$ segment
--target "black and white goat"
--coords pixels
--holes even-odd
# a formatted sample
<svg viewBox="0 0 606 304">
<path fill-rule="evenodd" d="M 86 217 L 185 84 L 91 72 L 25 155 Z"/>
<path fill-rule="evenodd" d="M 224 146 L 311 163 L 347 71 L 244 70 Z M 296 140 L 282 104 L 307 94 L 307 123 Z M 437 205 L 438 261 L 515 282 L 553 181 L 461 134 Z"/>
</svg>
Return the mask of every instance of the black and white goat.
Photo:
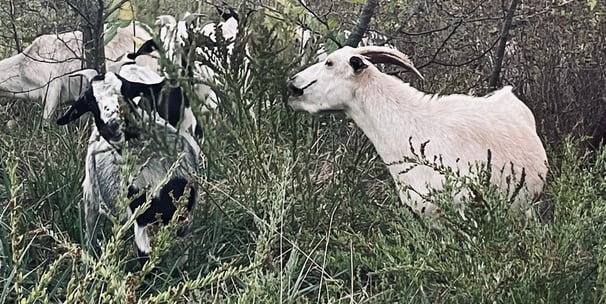
<svg viewBox="0 0 606 304">
<path fill-rule="evenodd" d="M 150 240 L 147 232 L 147 225 L 159 222 L 168 223 L 178 209 L 179 204 L 185 204 L 185 213 L 177 215 L 187 229 L 191 220 L 197 197 L 198 185 L 197 178 L 199 147 L 191 135 L 187 132 L 180 131 L 157 115 L 151 115 L 139 106 L 143 100 L 137 104 L 132 100 L 132 96 L 142 96 L 142 99 L 160 98 L 161 82 L 153 84 L 130 81 L 126 78 L 142 78 L 141 75 L 128 75 L 128 69 L 123 71 L 124 77 L 111 72 L 93 77 L 85 92 L 57 122 L 61 126 L 77 119 L 85 113 L 92 113 L 94 121 L 86 155 L 85 176 L 82 184 L 87 240 L 89 246 L 95 243 L 97 227 L 100 213 L 117 215 L 116 205 L 118 198 L 125 193 L 130 201 L 127 210 L 129 216 L 141 205 L 150 200 L 149 208 L 135 218 L 134 235 L 137 250 L 145 257 L 151 252 Z M 126 177 L 123 172 L 128 172 Z"/>
<path fill-rule="evenodd" d="M 226 47 L 229 56 L 233 51 L 234 45 L 233 41 L 238 33 L 239 14 L 233 9 L 229 7 L 226 11 L 219 10 L 223 21 L 218 23 L 210 22 L 201 27 L 193 27 L 193 21 L 200 15 L 187 13 L 179 20 L 169 15 L 158 16 L 156 23 L 160 27 L 159 38 L 162 48 L 152 39 L 146 41 L 135 53 L 127 54 L 128 58 L 134 60 L 143 56 L 149 56 L 162 49 L 167 59 L 179 69 L 179 73 L 188 77 L 193 80 L 193 87 L 196 94 L 204 103 L 202 108 L 203 112 L 216 108 L 218 101 L 216 94 L 208 84 L 215 82 L 215 71 L 209 66 L 202 62 L 208 62 L 217 65 L 216 59 L 212 57 L 216 50 L 217 32 L 220 28 L 222 40 L 230 42 Z M 195 40 L 204 40 L 208 44 L 197 46 L 194 51 L 196 57 L 190 64 L 184 55 L 190 53 L 189 48 L 195 45 Z"/>
<path fill-rule="evenodd" d="M 186 131 L 198 138 L 202 138 L 203 134 L 202 130 L 193 112 L 189 99 L 183 90 L 176 81 L 160 76 L 149 68 L 135 64 L 124 64 L 119 69 L 118 76 L 129 83 L 123 91 L 124 97 L 138 102 L 138 97 L 143 97 L 144 104 L 139 105 L 144 109 L 150 110 L 158 115 L 176 128 Z"/>
</svg>

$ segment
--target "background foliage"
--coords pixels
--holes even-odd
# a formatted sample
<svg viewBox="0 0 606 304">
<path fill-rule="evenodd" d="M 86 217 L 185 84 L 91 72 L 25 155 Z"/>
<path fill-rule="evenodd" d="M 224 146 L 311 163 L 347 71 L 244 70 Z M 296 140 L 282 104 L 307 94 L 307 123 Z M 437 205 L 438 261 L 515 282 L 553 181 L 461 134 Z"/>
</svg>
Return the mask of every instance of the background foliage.
<svg viewBox="0 0 606 304">
<path fill-rule="evenodd" d="M 221 56 L 216 89 L 221 102 L 217 111 L 200 117 L 205 131 L 202 193 L 197 207 L 193 232 L 183 240 L 173 238 L 169 227 L 159 230 L 152 262 L 143 268 L 134 261 L 130 223 L 107 222 L 100 237 L 103 248 L 97 253 L 84 250 L 80 184 L 82 180 L 88 123 L 62 128 L 41 119 L 40 103 L 3 98 L 0 107 L 0 283 L 3 287 L 0 302 L 11 303 L 59 302 L 176 303 L 206 302 L 273 303 L 339 302 L 382 303 L 402 302 L 425 303 L 575 303 L 606 302 L 606 246 L 606 151 L 598 146 L 606 129 L 606 4 L 598 1 L 523 1 L 516 12 L 502 72 L 503 85 L 511 85 L 536 115 L 539 132 L 550 152 L 550 174 L 545 196 L 554 206 L 553 220 L 547 223 L 526 221 L 510 214 L 503 198 L 490 186 L 475 184 L 485 195 L 484 205 L 470 203 L 468 221 L 461 220 L 451 209 L 446 190 L 435 198 L 446 211 L 444 222 L 448 229 L 427 227 L 398 202 L 390 176 L 364 135 L 349 121 L 339 116 L 312 117 L 291 111 L 285 106 L 287 78 L 302 67 L 294 41 L 294 25 L 303 24 L 316 32 L 307 52 L 312 54 L 321 41 L 331 50 L 345 41 L 341 31 L 353 28 L 363 1 L 307 1 L 281 0 L 231 2 L 242 15 L 241 30 L 233 57 Z M 410 56 L 427 80 L 419 81 L 409 73 L 393 72 L 425 92 L 485 94 L 495 56 L 495 45 L 509 2 L 492 0 L 472 1 L 381 0 L 369 30 L 386 35 L 391 43 Z M 67 1 L 9 0 L 10 5 L 0 5 L 0 54 L 3 58 L 28 45 L 37 35 L 74 29 L 79 25 Z M 200 22 L 219 21 L 213 1 L 137 0 L 137 19 L 152 25 L 157 14 L 181 14 L 186 10 L 206 13 Z M 251 56 L 248 68 L 243 63 L 245 44 Z"/>
</svg>

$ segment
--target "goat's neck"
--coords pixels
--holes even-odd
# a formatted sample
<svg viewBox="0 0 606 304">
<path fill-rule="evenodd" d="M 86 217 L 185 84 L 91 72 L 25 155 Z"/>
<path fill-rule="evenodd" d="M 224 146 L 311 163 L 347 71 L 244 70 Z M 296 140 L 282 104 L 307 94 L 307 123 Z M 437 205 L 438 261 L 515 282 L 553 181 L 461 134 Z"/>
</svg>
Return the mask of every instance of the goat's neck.
<svg viewBox="0 0 606 304">
<path fill-rule="evenodd" d="M 346 111 L 371 141 L 384 162 L 388 163 L 401 162 L 406 157 L 413 157 L 420 152 L 422 143 L 426 141 L 424 137 L 427 131 L 428 123 L 428 96 L 393 77 L 383 74 L 370 76 L 364 83 L 367 85 L 360 86 L 356 92 L 355 99 Z"/>
</svg>

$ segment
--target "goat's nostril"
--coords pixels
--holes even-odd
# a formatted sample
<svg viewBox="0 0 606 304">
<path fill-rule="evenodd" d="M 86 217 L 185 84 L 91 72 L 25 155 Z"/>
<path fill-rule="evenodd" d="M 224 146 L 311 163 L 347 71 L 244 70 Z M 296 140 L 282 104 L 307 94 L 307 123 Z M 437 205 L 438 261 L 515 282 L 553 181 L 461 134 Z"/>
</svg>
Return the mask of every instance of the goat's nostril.
<svg viewBox="0 0 606 304">
<path fill-rule="evenodd" d="M 295 86 L 291 83 L 290 82 L 288 86 L 290 90 L 292 96 L 300 96 L 304 94 L 304 90 Z"/>
</svg>

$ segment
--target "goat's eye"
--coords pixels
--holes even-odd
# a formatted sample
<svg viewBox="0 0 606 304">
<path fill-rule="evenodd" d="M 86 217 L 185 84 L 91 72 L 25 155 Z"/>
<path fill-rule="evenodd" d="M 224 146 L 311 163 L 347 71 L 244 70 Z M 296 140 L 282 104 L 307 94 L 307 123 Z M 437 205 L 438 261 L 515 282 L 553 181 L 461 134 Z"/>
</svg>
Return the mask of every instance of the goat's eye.
<svg viewBox="0 0 606 304">
<path fill-rule="evenodd" d="M 333 62 L 329 60 L 328 59 L 325 63 L 325 65 L 329 67 L 333 66 Z"/>
</svg>

